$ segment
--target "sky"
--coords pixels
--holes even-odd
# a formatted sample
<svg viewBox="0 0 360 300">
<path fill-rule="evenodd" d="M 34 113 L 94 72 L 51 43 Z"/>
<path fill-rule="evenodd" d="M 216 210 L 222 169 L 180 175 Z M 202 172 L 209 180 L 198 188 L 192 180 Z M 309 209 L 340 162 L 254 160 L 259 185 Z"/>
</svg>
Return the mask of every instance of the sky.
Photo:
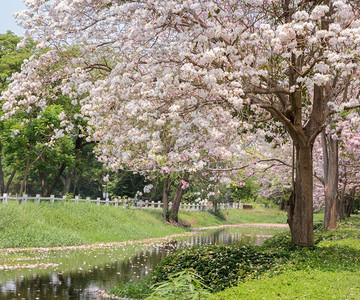
<svg viewBox="0 0 360 300">
<path fill-rule="evenodd" d="M 12 14 L 18 11 L 23 10 L 26 8 L 26 7 L 24 3 L 20 0 L 0 0 L 0 34 L 6 33 L 7 29 L 13 31 L 16 35 L 21 36 L 23 35 L 24 30 L 16 24 L 15 19 Z"/>
</svg>

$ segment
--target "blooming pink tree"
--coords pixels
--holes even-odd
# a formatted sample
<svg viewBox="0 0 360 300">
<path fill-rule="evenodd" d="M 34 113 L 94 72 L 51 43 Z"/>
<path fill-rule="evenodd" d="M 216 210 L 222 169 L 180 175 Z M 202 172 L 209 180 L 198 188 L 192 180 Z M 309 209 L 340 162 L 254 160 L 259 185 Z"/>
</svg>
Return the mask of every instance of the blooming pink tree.
<svg viewBox="0 0 360 300">
<path fill-rule="evenodd" d="M 166 117 L 177 119 L 184 115 L 199 122 L 205 122 L 212 111 L 209 107 L 228 110 L 233 118 L 242 126 L 251 127 L 254 122 L 267 118 L 273 120 L 272 126 L 282 126 L 292 138 L 296 151 L 296 164 L 295 191 L 289 201 L 288 217 L 293 243 L 306 245 L 313 244 L 312 210 L 313 206 L 313 167 L 312 150 L 315 139 L 326 126 L 328 117 L 346 107 L 359 105 L 358 96 L 354 87 L 358 85 L 360 30 L 360 22 L 355 2 L 348 0 L 295 1 L 283 0 L 228 0 L 219 2 L 214 0 L 164 1 L 150 0 L 128 1 L 114 1 L 56 0 L 49 2 L 42 0 L 27 0 L 29 11 L 18 13 L 18 20 L 27 30 L 28 35 L 36 38 L 39 42 L 38 47 L 51 47 L 45 58 L 33 58 L 24 66 L 22 74 L 18 75 L 6 97 L 8 103 L 4 106 L 10 111 L 16 108 L 20 89 L 27 93 L 25 86 L 31 85 L 36 91 L 22 98 L 22 102 L 43 105 L 46 89 L 42 88 L 45 76 L 47 83 L 61 81 L 61 92 L 77 99 L 82 96 L 84 113 L 93 101 L 113 101 L 112 89 L 116 89 L 116 96 L 134 101 L 128 113 L 139 114 L 144 106 L 156 111 L 161 107 L 166 107 Z M 87 115 L 96 119 L 99 112 L 89 109 Z M 60 62 L 63 67 L 57 69 Z"/>
<path fill-rule="evenodd" d="M 339 131 L 341 131 L 340 141 L 339 150 L 340 148 L 339 163 L 339 201 L 338 218 L 342 219 L 346 216 L 349 216 L 352 211 L 352 206 L 356 193 L 356 191 L 359 192 L 360 182 L 360 128 L 359 126 L 360 122 L 359 111 L 352 111 L 344 121 L 339 124 Z"/>
<path fill-rule="evenodd" d="M 338 120 L 333 120 L 333 124 L 324 130 L 321 135 L 321 142 L 319 138 L 315 148 L 316 150 L 314 155 L 316 163 L 315 174 L 322 186 L 318 186 L 315 190 L 315 196 L 318 200 L 322 201 L 325 208 L 324 221 L 324 227 L 329 230 L 337 227 L 337 221 L 345 217 L 344 207 L 347 206 L 346 215 L 349 216 L 351 211 L 351 203 L 345 203 L 345 198 L 350 199 L 354 199 L 356 187 L 360 184 L 359 179 L 359 167 L 357 162 L 360 157 L 360 153 L 358 149 L 360 134 L 358 125 L 359 119 L 358 112 L 352 111 Z M 347 189 L 352 192 L 346 193 Z"/>
<path fill-rule="evenodd" d="M 186 115 L 174 118 L 168 113 L 165 106 L 153 101 L 147 106 L 138 106 L 137 99 L 129 99 L 120 97 L 116 87 L 109 89 L 103 85 L 102 94 L 112 93 L 112 101 L 104 102 L 101 95 L 94 98 L 85 108 L 90 112 L 97 111 L 96 117 L 90 118 L 89 123 L 93 136 L 97 141 L 97 152 L 99 160 L 113 170 L 117 170 L 125 168 L 148 175 L 161 174 L 165 176 L 163 187 L 163 215 L 167 220 L 169 216 L 168 202 L 171 185 L 175 180 L 179 181 L 172 203 L 170 215 L 171 220 L 177 222 L 180 202 L 184 192 L 188 185 L 189 177 L 197 172 L 208 173 L 209 168 L 228 168 L 237 164 L 241 159 L 242 136 L 238 132 L 238 124 L 234 122 L 228 111 L 209 107 L 207 120 L 201 122 Z M 153 106 L 158 106 L 157 110 L 153 111 Z"/>
</svg>

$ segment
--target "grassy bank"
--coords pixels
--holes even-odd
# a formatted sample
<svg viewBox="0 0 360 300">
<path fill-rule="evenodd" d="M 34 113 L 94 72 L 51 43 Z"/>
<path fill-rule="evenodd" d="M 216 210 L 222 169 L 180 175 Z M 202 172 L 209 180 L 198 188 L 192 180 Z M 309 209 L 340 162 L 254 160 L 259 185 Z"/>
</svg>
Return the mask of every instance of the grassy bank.
<svg viewBox="0 0 360 300">
<path fill-rule="evenodd" d="M 292 244 L 289 233 L 283 233 L 269 239 L 261 246 L 206 246 L 197 248 L 181 250 L 163 259 L 149 276 L 138 283 L 120 286 L 111 291 L 120 296 L 151 299 L 194 299 L 194 295 L 202 293 L 202 297 L 197 299 L 225 300 L 240 299 L 264 299 L 268 300 L 277 299 L 360 299 L 360 216 L 353 216 L 340 224 L 336 230 L 324 231 L 319 224 L 315 226 L 315 244 L 310 247 L 297 247 Z M 192 272 L 192 278 L 198 278 L 202 281 L 201 285 L 190 284 L 189 277 L 184 277 L 183 272 Z M 167 298 L 159 297 L 166 294 Z M 180 295 L 188 295 L 181 298 Z"/>
<path fill-rule="evenodd" d="M 172 226 L 166 223 L 158 210 L 145 210 L 117 208 L 103 205 L 99 206 L 89 203 L 56 202 L 55 204 L 45 203 L 37 204 L 29 202 L 21 205 L 14 202 L 4 205 L 0 205 L 0 248 L 21 247 L 44 247 L 78 245 L 106 242 L 116 242 L 161 237 L 173 234 L 183 233 L 191 229 L 187 228 Z M 222 212 L 222 218 L 208 212 L 180 212 L 179 219 L 193 227 L 202 227 L 244 223 L 286 223 L 286 213 L 275 209 L 258 208 L 253 210 L 243 210 L 233 209 Z M 321 221 L 323 214 L 315 214 L 315 221 Z"/>
<path fill-rule="evenodd" d="M 168 225 L 162 218 L 160 211 L 116 208 L 109 206 L 99 206 L 89 203 L 72 203 L 68 202 L 52 204 L 48 203 L 38 204 L 28 202 L 27 204 L 9 203 L 5 205 L 0 205 L 0 248 L 17 247 L 44 247 L 74 245 L 119 241 L 135 240 L 160 237 L 189 231 L 190 229 Z M 217 225 L 243 223 L 286 223 L 286 214 L 277 210 L 261 209 L 252 211 L 236 210 L 224 211 L 225 220 L 207 212 L 180 212 L 180 219 L 194 227 L 216 226 Z"/>
<path fill-rule="evenodd" d="M 258 278 L 246 280 L 237 286 L 213 295 L 210 299 L 307 299 L 360 299 L 360 216 L 355 216 L 348 219 L 344 222 L 334 231 L 326 232 L 318 229 L 315 233 L 316 242 L 314 247 L 308 248 L 292 248 L 289 242 L 289 238 L 282 235 L 278 238 L 274 238 L 264 245 L 263 249 L 271 252 L 282 251 L 289 256 L 281 265 L 271 270 L 264 276 Z"/>
</svg>

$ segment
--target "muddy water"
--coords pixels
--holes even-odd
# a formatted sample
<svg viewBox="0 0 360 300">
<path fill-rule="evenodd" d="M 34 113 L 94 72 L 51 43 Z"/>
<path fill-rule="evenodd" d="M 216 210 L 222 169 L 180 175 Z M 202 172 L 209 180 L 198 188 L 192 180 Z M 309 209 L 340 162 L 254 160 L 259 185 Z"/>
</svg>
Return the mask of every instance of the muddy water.
<svg viewBox="0 0 360 300">
<path fill-rule="evenodd" d="M 179 249 L 189 247 L 204 245 L 224 244 L 259 245 L 270 236 L 287 229 L 277 228 L 242 227 L 240 228 L 229 228 L 208 232 L 199 232 L 190 236 L 164 241 L 160 241 L 130 245 L 120 245 L 97 247 L 82 249 L 75 249 L 30 251 L 26 250 L 1 256 L 0 265 L 0 292 L 0 299 L 102 299 L 101 292 L 115 286 L 120 282 L 129 282 L 139 280 L 145 276 L 158 264 L 161 259 Z"/>
</svg>

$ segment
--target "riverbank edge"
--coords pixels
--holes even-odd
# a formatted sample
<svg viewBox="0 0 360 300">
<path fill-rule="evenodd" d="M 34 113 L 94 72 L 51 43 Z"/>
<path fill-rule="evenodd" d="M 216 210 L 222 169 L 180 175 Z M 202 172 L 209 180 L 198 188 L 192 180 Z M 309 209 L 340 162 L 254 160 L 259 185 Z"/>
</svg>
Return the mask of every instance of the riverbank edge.
<svg viewBox="0 0 360 300">
<path fill-rule="evenodd" d="M 0 250 L 9 253 L 13 253 L 27 251 L 34 251 L 45 252 L 52 251 L 75 250 L 93 249 L 100 248 L 111 247 L 150 243 L 168 241 L 174 238 L 195 235 L 198 231 L 213 230 L 226 228 L 243 227 L 263 227 L 272 228 L 270 227 L 279 228 L 288 228 L 288 224 L 264 223 L 240 223 L 238 224 L 220 225 L 216 226 L 212 226 L 197 228 L 191 228 L 191 231 L 178 234 L 174 234 L 161 237 L 145 239 L 137 240 L 132 240 L 119 242 L 97 243 L 84 245 L 70 246 L 43 247 L 33 247 L 11 248 L 5 248 Z"/>
<path fill-rule="evenodd" d="M 231 209 L 223 212 L 221 218 L 208 211 L 201 212 L 181 211 L 179 217 L 182 224 L 188 224 L 188 226 L 175 226 L 166 222 L 163 218 L 160 211 L 154 210 L 143 210 L 120 208 L 116 208 L 109 206 L 99 206 L 89 203 L 59 203 L 51 204 L 47 203 L 35 204 L 30 202 L 25 204 L 11 203 L 0 205 L 0 249 L 19 248 L 42 248 L 76 246 L 131 241 L 164 237 L 173 234 L 181 234 L 191 231 L 192 229 L 226 225 L 262 223 L 269 223 L 286 224 L 286 213 L 277 209 L 262 208 L 250 210 Z"/>
<path fill-rule="evenodd" d="M 238 224 L 228 224 L 216 226 L 201 227 L 195 228 L 191 228 L 191 231 L 199 231 L 204 230 L 219 229 L 225 228 L 240 227 L 266 227 L 285 228 L 289 228 L 288 224 L 268 223 L 240 223 Z"/>
<path fill-rule="evenodd" d="M 216 300 L 224 300 L 247 299 L 251 300 L 264 299 L 293 299 L 302 297 L 320 300 L 330 298 L 327 296 L 332 295 L 331 299 L 359 299 L 360 291 L 360 255 L 360 215 L 354 215 L 339 223 L 337 229 L 325 231 L 321 225 L 314 230 L 315 241 L 314 245 L 309 247 L 296 246 L 291 243 L 290 233 L 275 235 L 261 246 L 257 246 L 260 251 L 264 251 L 270 254 L 277 253 L 281 255 L 277 263 L 264 274 L 238 281 L 235 285 L 203 299 Z M 106 298 L 128 300 L 133 298 L 124 298 L 118 295 L 112 289 L 109 293 L 105 293 Z M 215 262 L 211 265 L 218 267 Z M 141 299 L 146 297 L 135 297 Z"/>
</svg>

